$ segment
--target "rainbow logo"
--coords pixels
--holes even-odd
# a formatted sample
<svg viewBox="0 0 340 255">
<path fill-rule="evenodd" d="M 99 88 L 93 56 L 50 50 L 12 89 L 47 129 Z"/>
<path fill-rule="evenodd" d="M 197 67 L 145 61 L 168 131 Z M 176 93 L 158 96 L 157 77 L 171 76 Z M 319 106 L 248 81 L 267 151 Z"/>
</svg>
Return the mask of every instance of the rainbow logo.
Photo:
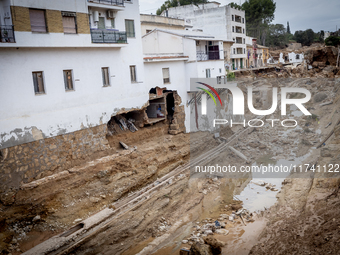
<svg viewBox="0 0 340 255">
<path fill-rule="evenodd" d="M 217 97 L 222 107 L 222 105 L 223 105 L 220 97 L 215 89 L 211 86 L 207 84 L 200 82 L 196 82 L 198 83 L 205 86 L 211 90 Z M 200 87 L 196 87 L 199 89 L 205 92 L 211 97 L 215 104 L 216 107 L 217 105 L 216 101 L 213 95 L 206 89 Z"/>
</svg>

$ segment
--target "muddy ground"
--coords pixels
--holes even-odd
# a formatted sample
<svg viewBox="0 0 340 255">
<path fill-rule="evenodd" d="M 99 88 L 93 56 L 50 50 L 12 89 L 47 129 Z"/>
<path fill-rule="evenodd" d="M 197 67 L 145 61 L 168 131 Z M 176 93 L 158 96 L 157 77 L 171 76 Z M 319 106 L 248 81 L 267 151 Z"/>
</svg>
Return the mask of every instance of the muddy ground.
<svg viewBox="0 0 340 255">
<path fill-rule="evenodd" d="M 249 173 L 233 178 L 202 174 L 192 176 L 188 171 L 169 182 L 167 186 L 151 197 L 144 203 L 112 222 L 98 234 L 73 250 L 70 254 L 179 254 L 179 250 L 185 247 L 189 248 L 199 232 L 197 227 L 218 220 L 226 224 L 225 229 L 229 231 L 228 235 L 213 233 L 216 238 L 226 243 L 221 254 L 246 254 L 250 253 L 272 254 L 273 248 L 283 254 L 301 253 L 301 250 L 316 254 L 327 249 L 331 254 L 339 248 L 339 217 L 337 208 L 339 201 L 334 190 L 338 184 L 334 179 L 316 179 L 317 174 L 311 178 L 288 179 L 279 194 L 279 202 L 270 210 L 265 210 L 266 205 L 261 205 L 261 212 L 253 213 L 246 225 L 238 218 L 232 221 L 227 218 L 221 218 L 221 214 L 229 215 L 242 207 L 250 207 L 249 200 L 259 201 L 260 195 L 274 197 L 278 191 L 258 189 L 250 182 L 252 178 Z M 108 137 L 111 147 L 116 149 L 116 153 L 108 157 L 100 158 L 77 168 L 68 175 L 33 188 L 19 191 L 12 206 L 1 205 L 0 243 L 3 254 L 20 254 L 47 239 L 66 230 L 132 192 L 136 191 L 179 166 L 224 143 L 223 138 L 227 139 L 241 131 L 243 127 L 223 127 L 219 132 L 221 138 L 215 139 L 214 134 L 207 132 L 172 135 L 167 134 L 169 124 L 165 122 L 141 129 L 137 132 Z M 209 164 L 232 164 L 236 166 L 266 163 L 297 159 L 311 162 L 318 158 L 321 163 L 332 161 L 340 163 L 336 149 L 328 150 L 321 156 L 321 149 L 314 148 L 335 128 L 340 115 L 340 107 L 339 96 L 340 80 L 308 78 L 298 79 L 285 78 L 276 80 L 250 79 L 239 80 L 239 85 L 244 91 L 248 84 L 254 87 L 255 107 L 260 108 L 264 106 L 260 99 L 267 96 L 270 100 L 269 86 L 283 87 L 290 86 L 307 88 L 312 94 L 312 101 L 305 106 L 315 115 L 302 117 L 295 108 L 288 109 L 291 117 L 298 117 L 298 127 L 290 130 L 282 126 L 251 129 L 238 138 L 231 146 L 246 156 L 248 163 L 230 150 L 226 149 L 210 160 Z M 120 139 L 135 149 L 125 151 L 117 145 Z M 256 197 L 249 193 L 242 195 L 246 188 L 256 191 Z M 333 135 L 330 139 L 335 144 L 340 140 Z M 319 106 L 326 101 L 333 101 L 331 105 Z M 277 112 L 270 117 L 280 118 Z M 248 113 L 247 118 L 253 117 Z"/>
</svg>

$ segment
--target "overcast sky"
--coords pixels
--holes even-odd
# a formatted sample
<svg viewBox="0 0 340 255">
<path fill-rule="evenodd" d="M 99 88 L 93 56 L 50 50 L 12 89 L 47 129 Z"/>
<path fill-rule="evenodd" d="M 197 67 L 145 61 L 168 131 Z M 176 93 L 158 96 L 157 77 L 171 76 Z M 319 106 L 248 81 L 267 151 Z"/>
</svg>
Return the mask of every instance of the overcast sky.
<svg viewBox="0 0 340 255">
<path fill-rule="evenodd" d="M 276 0 L 276 7 L 274 23 L 282 24 L 286 27 L 288 20 L 292 34 L 297 30 L 305 30 L 310 28 L 317 32 L 321 30 L 330 31 L 336 31 L 336 25 L 340 29 L 340 1 L 338 0 Z M 157 9 L 166 1 L 164 0 L 140 0 L 140 12 L 147 14 L 155 14 Z M 223 6 L 234 1 L 226 0 L 221 0 L 219 1 Z M 239 4 L 244 2 L 244 0 L 235 0 L 235 2 Z"/>
</svg>

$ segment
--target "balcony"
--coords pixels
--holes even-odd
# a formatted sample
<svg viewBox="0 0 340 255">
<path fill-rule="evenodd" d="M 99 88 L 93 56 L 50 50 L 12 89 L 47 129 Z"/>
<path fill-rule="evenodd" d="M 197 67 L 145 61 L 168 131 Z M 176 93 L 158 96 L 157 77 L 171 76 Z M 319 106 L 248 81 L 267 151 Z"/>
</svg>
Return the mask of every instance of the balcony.
<svg viewBox="0 0 340 255">
<path fill-rule="evenodd" d="M 91 33 L 92 43 L 127 43 L 127 36 L 126 32 L 122 31 L 118 31 L 106 29 L 91 29 Z"/>
<path fill-rule="evenodd" d="M 220 58 L 219 51 L 215 51 L 217 50 L 213 51 L 207 51 L 209 52 L 201 51 L 197 51 L 196 54 L 197 61 L 215 60 L 219 60 Z"/>
<path fill-rule="evenodd" d="M 93 3 L 104 4 L 109 5 L 120 6 L 124 6 L 124 0 L 88 0 L 89 3 Z"/>
<path fill-rule="evenodd" d="M 240 27 L 236 27 L 235 26 L 236 30 L 235 32 L 238 33 L 242 33 L 242 28 Z"/>
<path fill-rule="evenodd" d="M 235 22 L 237 22 L 241 23 L 241 16 L 235 15 Z"/>
<path fill-rule="evenodd" d="M 15 43 L 15 39 L 13 26 L 12 25 L 9 25 L 5 26 L 0 26 L 0 42 L 5 43 Z"/>
</svg>

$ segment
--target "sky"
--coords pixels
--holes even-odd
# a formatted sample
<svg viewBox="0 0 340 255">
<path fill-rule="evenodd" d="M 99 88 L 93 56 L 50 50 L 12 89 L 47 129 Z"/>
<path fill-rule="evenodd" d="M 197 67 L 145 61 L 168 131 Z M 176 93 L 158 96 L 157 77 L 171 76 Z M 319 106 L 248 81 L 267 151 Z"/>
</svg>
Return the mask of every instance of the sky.
<svg viewBox="0 0 340 255">
<path fill-rule="evenodd" d="M 275 19 L 271 23 L 278 24 L 284 24 L 285 28 L 287 25 L 287 21 L 289 21 L 291 32 L 292 34 L 297 30 L 305 30 L 310 28 L 317 32 L 321 30 L 328 31 L 336 31 L 336 25 L 339 30 L 340 26 L 340 0 L 322 0 L 324 1 L 316 0 L 274 0 L 276 3 Z M 140 6 L 140 12 L 146 14 L 155 14 L 157 9 L 166 1 L 164 0 L 139 0 Z M 239 4 L 244 2 L 244 0 L 236 0 L 232 1 L 226 0 L 220 0 L 221 5 L 226 5 L 231 2 L 235 2 Z"/>
</svg>

